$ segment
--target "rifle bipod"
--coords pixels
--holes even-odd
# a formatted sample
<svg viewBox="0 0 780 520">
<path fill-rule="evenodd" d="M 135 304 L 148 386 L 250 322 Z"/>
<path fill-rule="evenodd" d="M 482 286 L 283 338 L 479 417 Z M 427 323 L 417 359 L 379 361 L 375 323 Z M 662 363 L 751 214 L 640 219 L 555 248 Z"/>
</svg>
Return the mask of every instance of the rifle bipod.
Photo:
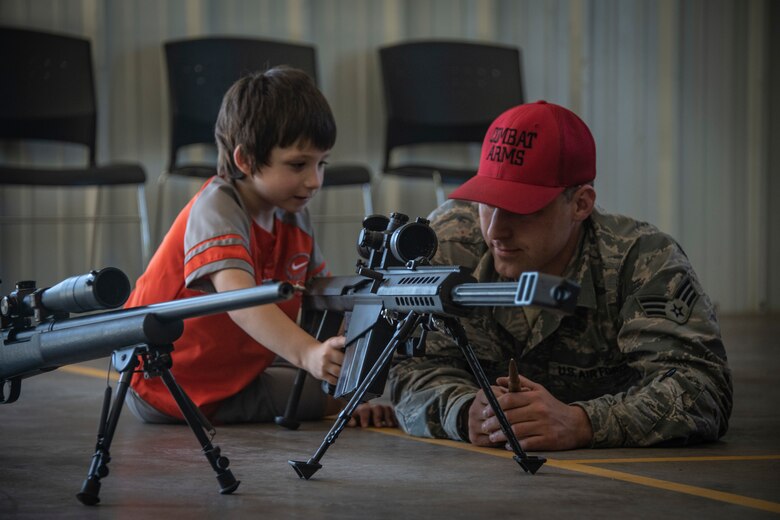
<svg viewBox="0 0 780 520">
<path fill-rule="evenodd" d="M 112 356 L 112 363 L 120 375 L 115 399 L 111 404 L 111 387 L 106 387 L 97 436 L 96 452 L 93 456 L 87 476 L 77 497 L 79 501 L 86 505 L 94 505 L 100 502 L 98 494 L 101 486 L 100 479 L 106 477 L 109 473 L 107 464 L 110 460 L 110 447 L 116 429 L 132 375 L 139 364 L 139 358 L 143 358 L 143 371 L 147 377 L 160 376 L 183 414 L 185 419 L 197 438 L 207 459 L 215 471 L 221 494 L 229 494 L 236 490 L 240 483 L 228 468 L 230 460 L 220 454 L 220 448 L 212 445 L 211 440 L 215 433 L 213 426 L 194 404 L 175 380 L 170 370 L 172 345 L 160 346 L 139 345 L 129 348 L 115 351 Z"/>
<path fill-rule="evenodd" d="M 295 470 L 300 478 L 308 480 L 314 473 L 322 467 L 319 461 L 330 445 L 334 443 L 340 433 L 349 421 L 353 413 L 362 400 L 367 390 L 376 378 L 391 361 L 396 348 L 408 339 L 424 317 L 415 311 L 411 311 L 398 324 L 395 332 L 388 342 L 378 359 L 360 383 L 344 408 L 339 414 L 336 421 L 315 453 L 307 462 L 290 460 L 288 462 Z"/>
<path fill-rule="evenodd" d="M 448 333 L 457 344 L 467 361 L 479 385 L 486 397 L 499 422 L 500 426 L 508 441 L 515 455 L 513 459 L 522 467 L 524 471 L 533 474 L 546 462 L 546 458 L 527 455 L 521 446 L 503 410 L 499 404 L 488 380 L 469 342 L 463 326 L 457 318 L 441 317 L 439 327 Z"/>
<path fill-rule="evenodd" d="M 411 311 L 397 325 L 395 332 L 374 364 L 357 387 L 347 404 L 338 416 L 336 421 L 313 456 L 307 462 L 291 460 L 288 461 L 300 478 L 307 480 L 322 467 L 320 460 L 331 444 L 335 442 L 340 433 L 346 425 L 368 389 L 391 362 L 394 353 L 400 345 L 405 344 L 412 336 L 416 328 L 422 324 L 424 320 L 433 318 L 429 315 Z M 438 329 L 448 333 L 456 342 L 465 357 L 481 388 L 485 394 L 514 453 L 514 459 L 524 471 L 533 474 L 546 462 L 546 458 L 527 455 L 522 448 L 494 394 L 485 374 L 467 338 L 465 331 L 456 317 L 437 317 L 433 319 Z M 300 392 L 294 389 L 293 398 L 288 404 L 286 413 L 295 410 Z M 291 421 L 291 417 L 277 418 L 277 424 Z M 295 385 L 303 385 L 303 377 L 300 382 L 296 379 Z"/>
</svg>

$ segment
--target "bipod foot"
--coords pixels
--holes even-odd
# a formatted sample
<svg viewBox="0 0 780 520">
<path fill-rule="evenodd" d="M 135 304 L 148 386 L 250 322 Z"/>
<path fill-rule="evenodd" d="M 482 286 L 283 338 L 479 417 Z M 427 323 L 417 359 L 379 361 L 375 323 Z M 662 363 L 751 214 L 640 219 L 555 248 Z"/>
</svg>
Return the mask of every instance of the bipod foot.
<svg viewBox="0 0 780 520">
<path fill-rule="evenodd" d="M 100 503 L 99 492 L 101 484 L 98 478 L 94 477 L 88 477 L 84 482 L 80 491 L 76 496 L 77 498 L 82 504 L 91 506 Z"/>
<path fill-rule="evenodd" d="M 225 471 L 217 475 L 217 479 L 220 487 L 220 494 L 230 494 L 238 488 L 240 481 L 236 480 L 231 471 L 226 469 Z"/>
<path fill-rule="evenodd" d="M 288 462 L 294 469 L 300 478 L 307 480 L 323 466 L 316 462 L 309 462 L 297 461 L 289 460 Z"/>
<path fill-rule="evenodd" d="M 297 430 L 300 425 L 300 422 L 293 420 L 289 419 L 285 415 L 281 416 L 276 416 L 274 422 L 278 425 L 290 430 Z"/>
<path fill-rule="evenodd" d="M 516 454 L 513 458 L 524 470 L 526 472 L 530 472 L 532 475 L 536 473 L 541 466 L 548 460 L 544 457 L 532 456 L 521 457 Z"/>
</svg>

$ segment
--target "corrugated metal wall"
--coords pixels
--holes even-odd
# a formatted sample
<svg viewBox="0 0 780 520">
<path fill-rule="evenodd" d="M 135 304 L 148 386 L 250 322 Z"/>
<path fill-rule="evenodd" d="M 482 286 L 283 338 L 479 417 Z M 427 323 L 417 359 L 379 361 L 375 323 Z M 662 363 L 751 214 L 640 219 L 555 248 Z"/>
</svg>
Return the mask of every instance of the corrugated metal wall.
<svg viewBox="0 0 780 520">
<path fill-rule="evenodd" d="M 597 199 L 602 207 L 651 221 L 680 240 L 709 292 L 725 311 L 749 311 L 778 306 L 778 278 L 767 275 L 777 255 L 777 212 L 767 203 L 778 182 L 769 182 L 770 121 L 768 113 L 769 8 L 765 0 L 559 0 L 287 0 L 114 0 L 1 0 L 0 23 L 81 35 L 92 40 L 99 100 L 99 160 L 141 161 L 149 174 L 148 195 L 152 216 L 156 214 L 158 177 L 168 152 L 168 109 L 162 45 L 166 40 L 205 35 L 243 35 L 300 41 L 317 45 L 321 87 L 333 106 L 340 132 L 333 159 L 369 163 L 376 173 L 376 210 L 426 215 L 436 203 L 427 183 L 381 179 L 383 105 L 377 47 L 409 39 L 442 38 L 495 42 L 522 47 L 526 97 L 560 103 L 578 112 L 593 130 L 598 149 Z M 34 278 L 45 285 L 92 268 L 86 254 L 89 223 L 65 224 L 60 219 L 95 203 L 95 194 L 75 195 L 69 190 L 36 191 L 6 188 L 0 191 L 0 214 L 51 215 L 47 223 L 3 225 L 0 229 L 0 290 L 8 292 L 14 280 Z M 125 223 L 99 227 L 99 265 L 116 265 L 134 279 L 142 271 L 137 227 Z M 337 274 L 352 272 L 358 222 L 321 224 L 319 236 Z M 323 192 L 313 206 L 313 211 L 353 213 L 361 208 L 358 192 Z M 168 185 L 163 222 L 166 226 L 196 187 L 174 180 Z M 102 204 L 130 213 L 135 210 L 132 191 L 102 199 Z M 0 154 L 33 161 L 41 147 L 4 146 Z M 81 158 L 79 150 L 55 148 L 59 163 Z M 456 161 L 476 162 L 478 151 L 459 152 L 444 150 Z"/>
</svg>

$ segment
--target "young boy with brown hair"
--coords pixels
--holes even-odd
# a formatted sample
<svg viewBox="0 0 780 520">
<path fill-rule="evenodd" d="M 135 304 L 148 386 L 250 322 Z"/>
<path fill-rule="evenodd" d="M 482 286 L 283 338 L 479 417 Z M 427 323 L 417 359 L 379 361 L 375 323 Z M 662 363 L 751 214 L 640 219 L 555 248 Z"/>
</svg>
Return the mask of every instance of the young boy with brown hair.
<svg viewBox="0 0 780 520">
<path fill-rule="evenodd" d="M 224 96 L 215 131 L 218 153 L 218 176 L 209 180 L 179 214 L 127 302 L 127 306 L 137 306 L 189 297 L 202 292 L 219 292 L 254 287 L 268 278 L 302 284 L 312 277 L 328 275 L 326 263 L 316 243 L 306 205 L 322 186 L 324 167 L 336 137 L 336 125 L 327 101 L 304 71 L 279 66 L 238 80 Z M 219 422 L 265 422 L 282 413 L 296 371 L 290 366 L 271 366 L 277 356 L 329 383 L 336 383 L 343 360 L 344 336 L 318 341 L 295 324 L 301 302 L 300 295 L 288 301 L 186 320 L 184 333 L 174 346 L 172 371 L 178 383 L 207 417 Z M 134 375 L 128 407 L 145 422 L 180 422 L 182 415 L 160 379 Z M 298 419 L 317 419 L 325 413 L 326 397 L 314 383 L 304 389 Z M 374 422 L 394 424 L 393 412 L 388 407 L 374 407 Z"/>
</svg>

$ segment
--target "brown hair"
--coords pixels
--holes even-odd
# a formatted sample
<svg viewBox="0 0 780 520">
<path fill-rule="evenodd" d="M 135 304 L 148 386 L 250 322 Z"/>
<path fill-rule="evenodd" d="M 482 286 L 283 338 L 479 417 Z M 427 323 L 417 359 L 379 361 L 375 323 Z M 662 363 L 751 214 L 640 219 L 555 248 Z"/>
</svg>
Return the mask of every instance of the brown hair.
<svg viewBox="0 0 780 520">
<path fill-rule="evenodd" d="M 587 185 L 594 186 L 594 182 L 588 182 L 586 183 L 567 187 L 562 193 L 563 197 L 565 198 L 566 202 L 571 202 L 575 193 L 583 186 Z"/>
<path fill-rule="evenodd" d="M 268 165 L 271 150 L 275 147 L 288 147 L 299 141 L 321 150 L 330 150 L 335 143 L 336 133 L 335 121 L 327 101 L 309 76 L 301 70 L 283 66 L 247 75 L 235 82 L 224 96 L 215 127 L 215 137 L 218 149 L 218 175 L 226 179 L 238 179 L 244 176 L 233 161 L 233 152 L 238 145 L 242 147 L 253 171 L 262 165 Z"/>
</svg>

